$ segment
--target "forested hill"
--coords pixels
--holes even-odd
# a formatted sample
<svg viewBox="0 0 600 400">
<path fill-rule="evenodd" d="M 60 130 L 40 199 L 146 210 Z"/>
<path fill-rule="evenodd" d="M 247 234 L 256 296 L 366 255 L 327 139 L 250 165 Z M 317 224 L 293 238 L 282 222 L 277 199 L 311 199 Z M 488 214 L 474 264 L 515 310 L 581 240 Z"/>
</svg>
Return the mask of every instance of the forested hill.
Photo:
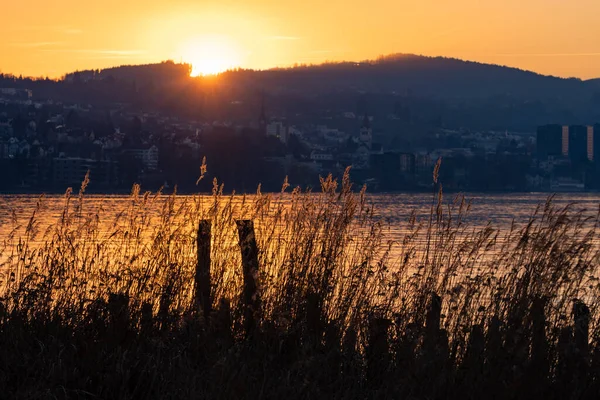
<svg viewBox="0 0 600 400">
<path fill-rule="evenodd" d="M 340 91 L 395 92 L 401 94 L 408 92 L 424 96 L 447 97 L 486 97 L 504 95 L 533 98 L 552 97 L 561 98 L 575 96 L 589 97 L 597 87 L 579 79 L 567 79 L 541 75 L 533 72 L 507 67 L 460 60 L 451 58 L 418 56 L 414 55 L 394 55 L 381 58 L 375 61 L 335 63 L 262 71 L 232 71 L 225 75 L 233 81 L 241 80 L 247 83 L 255 81 L 266 87 L 300 92 L 315 91 L 319 92 L 333 90 Z"/>
<path fill-rule="evenodd" d="M 0 87 L 20 87 L 33 90 L 35 99 L 51 98 L 59 101 L 98 105 L 125 104 L 134 109 L 163 111 L 171 114 L 211 120 L 255 121 L 262 97 L 266 98 L 271 115 L 287 116 L 300 115 L 309 120 L 324 112 L 356 111 L 364 112 L 365 101 L 371 114 L 383 116 L 408 108 L 421 119 L 442 119 L 445 124 L 483 128 L 530 129 L 544 123 L 592 123 L 600 121 L 600 80 L 565 79 L 512 68 L 447 58 L 410 55 L 393 55 L 370 61 L 333 63 L 258 71 L 240 69 L 226 72 L 216 77 L 190 77 L 191 66 L 170 61 L 148 65 L 124 66 L 101 70 L 78 71 L 67 75 L 61 81 L 37 80 L 0 75 Z"/>
<path fill-rule="evenodd" d="M 183 82 L 190 79 L 191 65 L 183 63 L 179 64 L 170 61 L 166 61 L 161 63 L 140 65 L 127 65 L 104 69 L 78 71 L 68 74 L 63 78 L 67 82 L 83 82 L 93 80 L 103 80 L 113 82 L 120 82 L 135 83 L 141 85 L 146 85 L 167 86 L 171 84 Z"/>
<path fill-rule="evenodd" d="M 425 97 L 460 98 L 502 96 L 506 95 L 533 99 L 552 98 L 569 98 L 588 99 L 598 91 L 600 79 L 584 81 L 574 78 L 567 79 L 543 75 L 515 68 L 442 57 L 432 57 L 404 54 L 396 54 L 369 61 L 332 63 L 257 71 L 240 69 L 223 73 L 219 79 L 228 86 L 256 87 L 268 92 L 293 92 L 301 94 L 320 94 L 330 92 L 372 92 L 420 95 Z M 70 83 L 97 81 L 134 83 L 142 87 L 146 85 L 162 87 L 196 80 L 189 77 L 191 65 L 166 62 L 144 65 L 128 65 L 100 70 L 77 71 L 66 75 L 64 81 Z"/>
</svg>

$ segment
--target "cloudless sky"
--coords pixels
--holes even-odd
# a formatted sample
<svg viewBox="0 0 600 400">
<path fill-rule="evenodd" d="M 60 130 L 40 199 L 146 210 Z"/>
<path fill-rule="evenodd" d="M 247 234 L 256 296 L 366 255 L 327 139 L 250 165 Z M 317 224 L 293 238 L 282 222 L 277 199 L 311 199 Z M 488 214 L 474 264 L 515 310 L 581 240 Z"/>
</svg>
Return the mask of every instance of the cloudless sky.
<svg viewBox="0 0 600 400">
<path fill-rule="evenodd" d="M 201 58 L 224 58 L 242 67 L 259 68 L 326 61 L 361 60 L 393 53 L 410 53 L 447 56 L 512 66 L 558 76 L 587 78 L 600 77 L 600 1 L 596 0 L 330 0 L 216 0 L 107 0 L 90 2 L 78 0 L 5 0 L 3 6 L 0 33 L 0 71 L 5 73 L 57 77 L 74 70 L 163 61 L 169 59 L 196 62 Z"/>
</svg>

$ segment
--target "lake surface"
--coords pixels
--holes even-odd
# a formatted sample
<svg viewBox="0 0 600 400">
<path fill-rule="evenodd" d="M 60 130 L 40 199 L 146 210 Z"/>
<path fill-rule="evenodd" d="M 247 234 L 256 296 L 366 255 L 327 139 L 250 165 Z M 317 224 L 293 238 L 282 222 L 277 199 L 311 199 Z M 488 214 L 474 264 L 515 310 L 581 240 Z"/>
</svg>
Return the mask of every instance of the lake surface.
<svg viewBox="0 0 600 400">
<path fill-rule="evenodd" d="M 472 203 L 469 212 L 465 219 L 470 228 L 476 229 L 485 226 L 489 221 L 495 227 L 501 229 L 509 229 L 513 221 L 518 225 L 525 224 L 538 206 L 546 201 L 549 195 L 541 193 L 521 194 L 495 194 L 465 193 L 465 199 Z M 374 204 L 376 215 L 384 221 L 384 231 L 387 238 L 393 240 L 400 240 L 406 232 L 405 227 L 410 216 L 413 211 L 419 221 L 427 221 L 434 199 L 433 195 L 419 194 L 370 194 L 367 199 Z M 36 208 L 40 196 L 32 195 L 0 195 L 0 245 L 16 226 L 23 228 Z M 85 195 L 85 213 L 101 210 L 100 226 L 105 226 L 107 230 L 115 228 L 112 222 L 117 213 L 127 207 L 131 200 L 128 196 Z M 555 206 L 562 207 L 572 203 L 574 210 L 585 210 L 585 214 L 596 215 L 600 202 L 600 194 L 580 193 L 570 194 L 562 193 L 556 195 L 553 200 Z M 64 196 L 51 195 L 44 198 L 44 206 L 36 212 L 36 219 L 39 223 L 38 230 L 43 232 L 44 228 L 59 221 L 64 207 Z M 447 205 L 451 204 L 456 195 L 445 195 L 443 202 Z M 149 211 L 158 214 L 159 209 Z M 205 201 L 210 205 L 210 197 Z M 71 202 L 77 201 L 75 195 Z M 178 196 L 180 200 L 187 196 Z M 43 240 L 40 236 L 35 240 Z"/>
</svg>

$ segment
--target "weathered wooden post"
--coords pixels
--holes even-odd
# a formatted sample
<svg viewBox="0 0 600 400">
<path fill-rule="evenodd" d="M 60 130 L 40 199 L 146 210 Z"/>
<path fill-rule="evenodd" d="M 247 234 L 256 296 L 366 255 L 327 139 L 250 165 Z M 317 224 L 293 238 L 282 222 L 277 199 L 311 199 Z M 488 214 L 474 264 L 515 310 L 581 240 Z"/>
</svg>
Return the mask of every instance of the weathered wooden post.
<svg viewBox="0 0 600 400">
<path fill-rule="evenodd" d="M 233 335 L 231 329 L 231 309 L 229 300 L 222 298 L 220 298 L 218 309 L 216 313 L 216 319 L 215 323 L 213 327 L 218 334 L 218 338 L 222 343 L 224 348 L 229 348 L 233 343 Z"/>
<path fill-rule="evenodd" d="M 426 317 L 425 333 L 426 337 L 434 343 L 440 328 L 441 316 L 442 301 L 440 296 L 435 293 L 432 293 Z"/>
<path fill-rule="evenodd" d="M 140 329 L 143 335 L 150 333 L 153 329 L 153 305 L 148 302 L 144 302 L 141 307 Z"/>
<path fill-rule="evenodd" d="M 573 361 L 576 369 L 575 372 L 578 385 L 581 385 L 587 378 L 589 363 L 589 333 L 590 311 L 587 305 L 583 302 L 579 300 L 575 300 L 573 307 L 574 329 L 573 340 L 574 338 L 574 359 Z"/>
<path fill-rule="evenodd" d="M 341 369 L 342 373 L 351 376 L 358 376 L 360 370 L 362 369 L 360 363 L 357 359 L 357 345 L 358 339 L 357 332 L 353 324 L 346 329 L 342 339 L 342 346 Z"/>
<path fill-rule="evenodd" d="M 438 360 L 442 363 L 448 364 L 450 356 L 449 337 L 448 333 L 446 329 L 440 329 L 438 336 L 438 342 L 436 348 L 436 352 Z M 445 365 L 440 365 L 441 368 Z"/>
<path fill-rule="evenodd" d="M 205 322 L 209 323 L 212 305 L 211 290 L 211 275 L 210 271 L 211 261 L 211 220 L 200 220 L 197 236 L 197 261 L 195 277 L 195 301 L 196 309 L 202 309 Z"/>
<path fill-rule="evenodd" d="M 110 293 L 107 306 L 109 315 L 109 330 L 113 344 L 119 344 L 125 341 L 129 324 L 129 297 L 124 294 L 120 294 Z"/>
<path fill-rule="evenodd" d="M 573 307 L 574 329 L 574 343 L 578 358 L 585 362 L 587 360 L 589 352 L 589 333 L 590 311 L 588 307 L 581 300 L 575 300 Z"/>
<path fill-rule="evenodd" d="M 397 340 L 395 350 L 396 369 L 401 373 L 412 370 L 416 361 L 416 350 L 422 330 L 421 326 L 416 323 L 410 323 L 403 327 L 401 319 L 396 317 L 395 323 Z"/>
<path fill-rule="evenodd" d="M 464 366 L 470 371 L 474 373 L 481 373 L 482 371 L 484 358 L 485 344 L 485 339 L 483 327 L 482 325 L 477 324 L 472 326 L 468 343 L 467 351 L 465 357 Z"/>
<path fill-rule="evenodd" d="M 305 307 L 308 338 L 313 344 L 317 345 L 320 341 L 323 329 L 322 325 L 321 300 L 319 295 L 315 293 L 311 292 L 307 294 Z"/>
<path fill-rule="evenodd" d="M 573 361 L 573 336 L 572 327 L 568 326 L 560 329 L 557 347 L 558 357 L 556 376 L 556 385 L 555 389 L 558 390 L 558 394 L 557 398 L 566 397 L 570 394 L 572 381 L 573 381 L 574 370 Z"/>
<path fill-rule="evenodd" d="M 426 316 L 424 338 L 424 351 L 426 358 L 425 362 L 428 363 L 434 361 L 436 351 L 434 350 L 438 344 L 438 338 L 440 329 L 442 301 L 440 296 L 435 293 L 431 293 L 430 300 Z"/>
<path fill-rule="evenodd" d="M 173 297 L 174 283 L 172 276 L 169 276 L 164 286 L 163 286 L 159 301 L 158 319 L 160 323 L 160 329 L 164 331 L 168 330 L 171 325 L 174 321 L 174 317 L 171 314 L 171 306 L 173 301 Z M 170 266 L 172 269 L 173 265 Z"/>
<path fill-rule="evenodd" d="M 383 377 L 382 375 L 389 370 L 390 356 L 389 358 L 390 352 L 388 338 L 388 332 L 391 322 L 385 318 L 377 317 L 369 320 L 368 333 L 368 344 L 366 350 L 367 366 L 368 378 L 372 383 Z"/>
<path fill-rule="evenodd" d="M 342 350 L 344 354 L 348 356 L 352 356 L 355 354 L 357 345 L 357 332 L 353 327 L 349 327 L 346 331 L 343 337 L 342 342 Z"/>
<path fill-rule="evenodd" d="M 244 316 L 244 329 L 247 337 L 251 335 L 255 329 L 257 323 L 256 319 L 260 316 L 260 297 L 257 286 L 258 272 L 258 250 L 254 228 L 253 221 L 249 220 L 241 220 L 236 222 L 238 230 L 239 240 L 239 244 L 241 249 L 244 285 L 243 290 Z"/>
<path fill-rule="evenodd" d="M 501 322 L 498 316 L 494 315 L 490 320 L 487 332 L 486 345 L 486 358 L 489 364 L 495 364 L 502 357 L 503 351 L 503 343 L 501 329 Z"/>
<path fill-rule="evenodd" d="M 485 381 L 491 393 L 495 393 L 495 398 L 503 398 L 509 396 L 505 393 L 507 389 L 503 383 L 508 371 L 506 367 L 507 357 L 504 348 L 502 330 L 502 324 L 500 319 L 496 314 L 489 320 L 487 328 L 485 347 Z"/>
<path fill-rule="evenodd" d="M 532 326 L 531 362 L 532 372 L 535 376 L 536 379 L 545 379 L 548 375 L 549 371 L 548 350 L 548 344 L 546 334 L 545 300 L 542 298 L 537 298 L 533 301 L 531 310 Z"/>
</svg>

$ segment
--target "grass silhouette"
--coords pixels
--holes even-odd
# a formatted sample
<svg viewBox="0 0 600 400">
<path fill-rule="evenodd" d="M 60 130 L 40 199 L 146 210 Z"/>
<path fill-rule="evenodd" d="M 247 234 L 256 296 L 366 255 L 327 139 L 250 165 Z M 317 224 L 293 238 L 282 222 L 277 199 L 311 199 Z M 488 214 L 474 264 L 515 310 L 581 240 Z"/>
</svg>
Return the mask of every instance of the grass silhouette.
<svg viewBox="0 0 600 400">
<path fill-rule="evenodd" d="M 365 189 L 354 191 L 348 169 L 339 183 L 330 176 L 322 179 L 320 193 L 284 186 L 279 194 L 227 195 L 215 180 L 212 196 L 186 196 L 143 193 L 135 186 L 123 210 L 87 209 L 85 192 L 89 179 L 85 179 L 77 195 L 67 190 L 62 213 L 50 227 L 43 227 L 38 219 L 46 204 L 42 196 L 27 222 L 13 217 L 11 234 L 1 239 L 0 387 L 7 398 L 71 398 L 136 399 L 165 398 L 529 398 L 540 394 L 547 398 L 595 398 L 600 391 L 600 326 L 598 322 L 598 216 L 554 206 L 551 198 L 536 209 L 527 223 L 502 232 L 489 224 L 479 228 L 465 223 L 471 205 L 461 196 L 446 204 L 436 175 L 430 217 L 424 221 L 407 215 L 403 239 L 392 243 L 384 234 L 384 224 L 370 204 Z M 256 250 L 257 267 L 242 267 L 252 262 L 252 249 Z M 252 221 L 252 229 L 241 222 Z"/>
</svg>

